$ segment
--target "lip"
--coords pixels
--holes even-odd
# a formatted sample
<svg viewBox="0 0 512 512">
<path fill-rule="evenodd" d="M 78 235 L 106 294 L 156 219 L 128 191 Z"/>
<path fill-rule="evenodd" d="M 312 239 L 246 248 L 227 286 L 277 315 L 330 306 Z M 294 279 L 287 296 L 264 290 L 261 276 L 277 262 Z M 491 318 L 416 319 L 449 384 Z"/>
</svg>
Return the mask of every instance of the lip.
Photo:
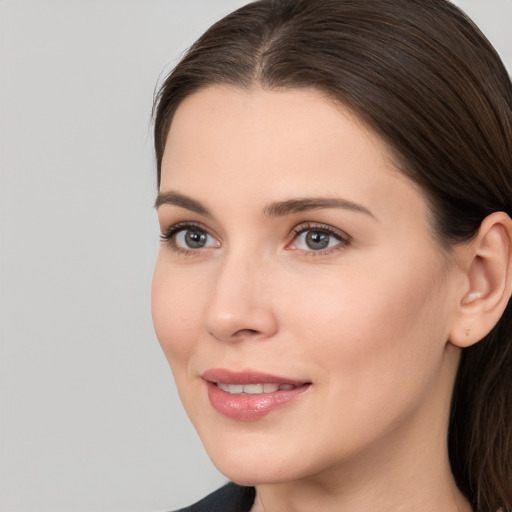
<svg viewBox="0 0 512 512">
<path fill-rule="evenodd" d="M 227 369 L 212 369 L 205 372 L 201 376 L 207 385 L 208 397 L 213 408 L 222 415 L 232 419 L 244 421 L 253 421 L 263 417 L 284 405 L 294 401 L 312 386 L 310 382 L 287 378 L 260 372 L 252 371 L 235 372 Z M 235 395 L 222 390 L 215 384 L 220 382 L 226 384 L 285 384 L 297 386 L 289 390 L 279 390 L 270 393 Z"/>
</svg>

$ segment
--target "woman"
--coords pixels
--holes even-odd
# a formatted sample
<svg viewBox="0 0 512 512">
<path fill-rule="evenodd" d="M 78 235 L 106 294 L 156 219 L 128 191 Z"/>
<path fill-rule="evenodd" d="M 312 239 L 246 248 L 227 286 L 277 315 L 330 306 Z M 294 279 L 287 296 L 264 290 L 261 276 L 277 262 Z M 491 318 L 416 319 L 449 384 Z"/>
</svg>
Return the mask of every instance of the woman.
<svg viewBox="0 0 512 512">
<path fill-rule="evenodd" d="M 512 362 L 510 297 L 512 288 L 512 84 L 498 56 L 479 30 L 454 6 L 443 0 L 262 0 L 243 7 L 215 24 L 196 42 L 161 87 L 156 104 L 155 141 L 159 176 L 158 213 L 163 238 L 153 282 L 153 315 L 157 335 L 172 368 L 183 403 L 216 467 L 234 482 L 186 510 L 261 511 L 481 511 L 512 510 Z"/>
</svg>

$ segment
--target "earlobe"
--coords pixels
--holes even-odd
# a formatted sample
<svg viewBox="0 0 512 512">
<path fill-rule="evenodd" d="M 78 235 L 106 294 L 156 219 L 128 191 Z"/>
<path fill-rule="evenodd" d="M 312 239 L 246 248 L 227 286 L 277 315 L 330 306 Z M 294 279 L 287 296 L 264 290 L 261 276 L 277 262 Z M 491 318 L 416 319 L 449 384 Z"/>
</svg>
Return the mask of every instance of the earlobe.
<svg viewBox="0 0 512 512">
<path fill-rule="evenodd" d="M 511 296 L 512 288 L 512 221 L 508 215 L 502 212 L 496 212 L 485 218 L 475 239 L 463 249 L 466 253 L 466 287 L 461 298 L 456 317 L 451 330 L 449 339 L 452 344 L 462 348 L 467 347 L 479 341 L 489 333 L 499 320 L 504 311 Z"/>
</svg>

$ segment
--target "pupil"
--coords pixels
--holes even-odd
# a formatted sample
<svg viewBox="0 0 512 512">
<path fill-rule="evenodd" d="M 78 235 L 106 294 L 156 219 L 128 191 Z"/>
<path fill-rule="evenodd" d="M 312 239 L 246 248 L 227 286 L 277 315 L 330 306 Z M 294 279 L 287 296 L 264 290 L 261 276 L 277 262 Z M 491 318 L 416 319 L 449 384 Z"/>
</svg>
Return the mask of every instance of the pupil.
<svg viewBox="0 0 512 512">
<path fill-rule="evenodd" d="M 204 231 L 194 230 L 188 230 L 185 235 L 185 240 L 187 245 L 191 248 L 203 248 L 206 243 L 207 235 Z"/>
<path fill-rule="evenodd" d="M 307 233 L 306 239 L 306 243 L 309 248 L 313 250 L 318 250 L 328 248 L 330 235 L 320 232 L 311 231 Z"/>
</svg>

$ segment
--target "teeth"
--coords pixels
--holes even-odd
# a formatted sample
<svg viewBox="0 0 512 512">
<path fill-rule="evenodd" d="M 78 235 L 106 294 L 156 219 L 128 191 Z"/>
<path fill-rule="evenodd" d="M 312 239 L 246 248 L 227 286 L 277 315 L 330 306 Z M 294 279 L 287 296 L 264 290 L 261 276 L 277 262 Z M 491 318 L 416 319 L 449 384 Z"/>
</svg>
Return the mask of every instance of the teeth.
<svg viewBox="0 0 512 512">
<path fill-rule="evenodd" d="M 264 388 L 262 384 L 251 384 L 249 385 L 244 385 L 243 388 L 244 393 L 249 394 L 259 394 L 263 393 Z"/>
<path fill-rule="evenodd" d="M 231 394 L 255 394 L 270 393 L 275 392 L 279 390 L 292 390 L 297 386 L 290 384 L 260 384 L 232 385 L 218 382 L 217 385 L 220 389 Z"/>
<path fill-rule="evenodd" d="M 217 383 L 218 387 L 224 391 L 233 394 L 242 394 L 244 390 L 244 386 L 242 385 L 230 385 L 222 383 Z"/>
</svg>

